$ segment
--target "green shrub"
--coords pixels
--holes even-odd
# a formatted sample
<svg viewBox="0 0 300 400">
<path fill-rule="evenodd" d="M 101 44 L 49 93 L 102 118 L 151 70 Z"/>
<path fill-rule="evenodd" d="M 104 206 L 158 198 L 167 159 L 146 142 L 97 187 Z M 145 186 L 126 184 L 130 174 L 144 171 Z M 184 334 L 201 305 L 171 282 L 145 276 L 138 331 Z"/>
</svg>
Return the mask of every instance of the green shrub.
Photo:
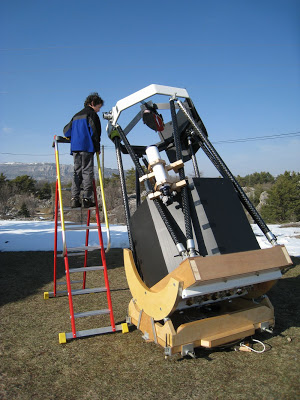
<svg viewBox="0 0 300 400">
<path fill-rule="evenodd" d="M 267 204 L 262 207 L 261 212 L 262 216 L 267 222 L 274 223 L 279 223 L 297 221 L 300 219 L 300 173 L 285 171 L 285 173 L 278 176 L 274 184 L 268 192 L 268 197 Z"/>
<path fill-rule="evenodd" d="M 28 217 L 30 217 L 30 213 L 27 206 L 25 202 L 23 202 L 21 206 L 20 211 L 18 213 L 19 216 Z"/>
</svg>

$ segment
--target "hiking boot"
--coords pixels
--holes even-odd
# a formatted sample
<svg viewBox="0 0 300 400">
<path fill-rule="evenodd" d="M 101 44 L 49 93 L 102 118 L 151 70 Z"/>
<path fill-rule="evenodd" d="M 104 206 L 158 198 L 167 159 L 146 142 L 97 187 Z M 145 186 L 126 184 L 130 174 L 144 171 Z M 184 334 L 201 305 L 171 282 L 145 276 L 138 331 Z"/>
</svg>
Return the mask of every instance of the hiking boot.
<svg viewBox="0 0 300 400">
<path fill-rule="evenodd" d="M 95 205 L 95 204 L 92 199 L 84 198 L 83 199 L 83 207 L 86 208 L 94 207 Z"/>
<path fill-rule="evenodd" d="M 81 207 L 81 203 L 79 199 L 77 198 L 71 198 L 71 208 L 77 208 Z"/>
</svg>

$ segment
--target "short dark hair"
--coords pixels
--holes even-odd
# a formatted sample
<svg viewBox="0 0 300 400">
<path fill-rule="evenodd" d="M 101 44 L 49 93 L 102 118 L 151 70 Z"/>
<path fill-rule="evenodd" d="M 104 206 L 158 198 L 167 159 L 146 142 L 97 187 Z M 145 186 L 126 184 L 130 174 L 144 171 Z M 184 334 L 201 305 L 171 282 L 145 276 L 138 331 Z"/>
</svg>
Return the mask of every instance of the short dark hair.
<svg viewBox="0 0 300 400">
<path fill-rule="evenodd" d="M 93 92 L 87 97 L 84 103 L 84 107 L 85 107 L 93 103 L 94 107 L 95 106 L 99 104 L 104 104 L 104 100 L 101 98 L 97 92 Z"/>
</svg>

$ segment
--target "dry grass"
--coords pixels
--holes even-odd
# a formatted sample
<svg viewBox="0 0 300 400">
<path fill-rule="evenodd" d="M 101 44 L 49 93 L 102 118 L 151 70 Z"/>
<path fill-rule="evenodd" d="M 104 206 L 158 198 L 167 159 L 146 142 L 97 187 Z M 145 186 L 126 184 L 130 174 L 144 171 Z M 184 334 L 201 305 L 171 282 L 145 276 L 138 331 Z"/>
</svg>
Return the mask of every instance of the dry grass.
<svg viewBox="0 0 300 400">
<path fill-rule="evenodd" d="M 58 332 L 70 331 L 67 297 L 43 301 L 43 291 L 52 290 L 53 253 L 48 252 L 19 252 L 15 253 L 0 253 L 1 277 L 1 375 L 0 398 L 7 399 L 148 399 L 296 399 L 300 397 L 299 378 L 299 342 L 300 300 L 299 285 L 300 259 L 293 258 L 296 266 L 285 274 L 269 294 L 275 308 L 276 328 L 273 337 L 268 334 L 257 334 L 256 338 L 264 341 L 269 351 L 262 354 L 235 352 L 231 349 L 220 349 L 211 351 L 197 349 L 197 359 L 183 358 L 177 355 L 165 361 L 162 348 L 152 343 L 144 342 L 139 331 L 133 330 L 128 334 L 117 333 L 72 341 L 65 345 L 58 345 Z M 113 248 L 108 255 L 109 274 L 112 290 L 112 296 L 116 322 L 123 322 L 126 316 L 126 310 L 130 297 L 123 269 L 122 250 Z M 104 302 L 100 307 L 105 306 L 105 297 L 101 295 L 86 295 L 76 297 L 76 306 L 91 310 L 101 297 Z M 82 328 L 95 327 L 95 317 L 81 322 Z M 63 280 L 63 265 L 60 259 L 59 268 L 59 280 Z M 108 319 L 100 318 L 98 326 L 108 325 Z M 93 274 L 90 280 L 94 286 L 97 274 Z"/>
</svg>

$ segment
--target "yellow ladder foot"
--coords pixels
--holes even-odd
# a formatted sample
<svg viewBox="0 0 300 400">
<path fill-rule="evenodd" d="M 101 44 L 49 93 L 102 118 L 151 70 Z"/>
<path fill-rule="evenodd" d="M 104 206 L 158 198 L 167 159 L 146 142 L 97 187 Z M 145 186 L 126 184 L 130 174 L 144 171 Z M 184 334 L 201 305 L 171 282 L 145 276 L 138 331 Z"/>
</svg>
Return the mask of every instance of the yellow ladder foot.
<svg viewBox="0 0 300 400">
<path fill-rule="evenodd" d="M 122 323 L 121 325 L 122 329 L 122 333 L 128 333 L 129 331 L 128 324 L 126 323 Z"/>
<path fill-rule="evenodd" d="M 66 334 L 63 332 L 64 333 L 59 333 L 59 344 L 65 344 L 67 342 L 66 338 Z"/>
<path fill-rule="evenodd" d="M 44 292 L 44 300 L 49 299 L 49 292 Z"/>
</svg>

